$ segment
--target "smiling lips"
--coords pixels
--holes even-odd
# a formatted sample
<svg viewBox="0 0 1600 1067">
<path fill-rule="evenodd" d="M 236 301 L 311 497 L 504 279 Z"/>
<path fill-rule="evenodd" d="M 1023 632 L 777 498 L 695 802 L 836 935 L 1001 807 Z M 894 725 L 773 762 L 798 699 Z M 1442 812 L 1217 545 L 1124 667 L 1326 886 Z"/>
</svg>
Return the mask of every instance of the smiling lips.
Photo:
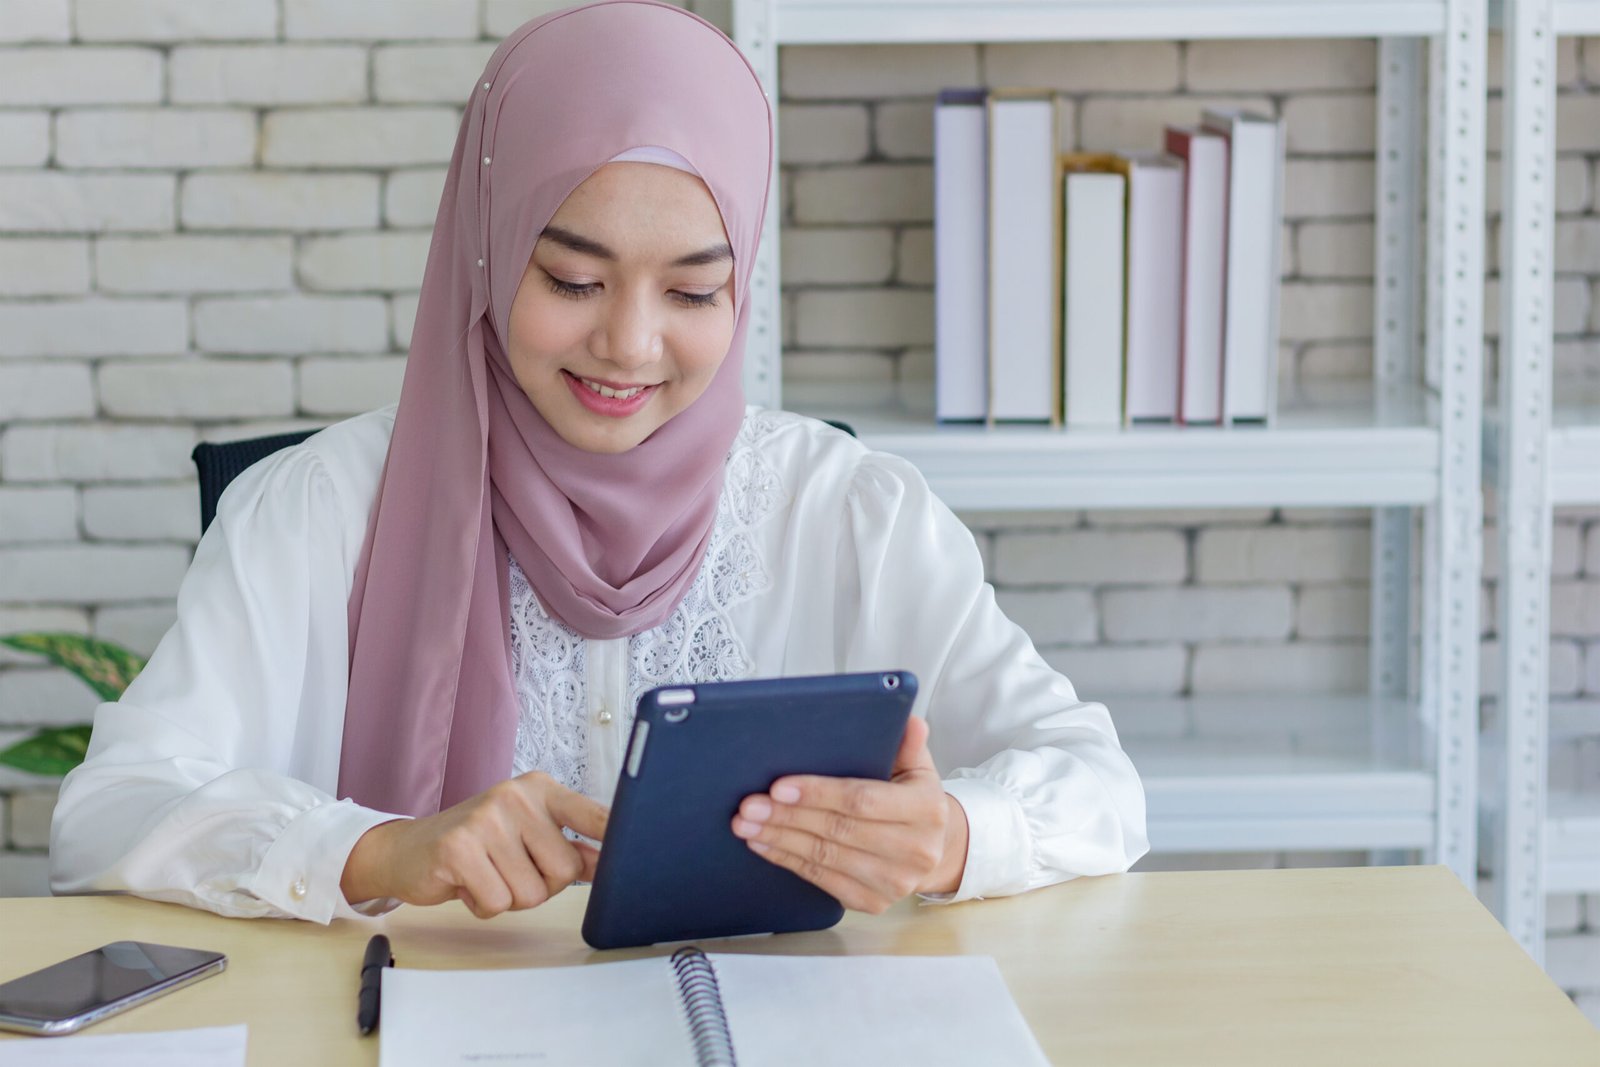
<svg viewBox="0 0 1600 1067">
<path fill-rule="evenodd" d="M 629 416 L 643 407 L 658 386 L 654 385 L 618 386 L 580 377 L 563 370 L 563 376 L 574 395 L 588 410 L 600 415 L 616 418 Z"/>
</svg>

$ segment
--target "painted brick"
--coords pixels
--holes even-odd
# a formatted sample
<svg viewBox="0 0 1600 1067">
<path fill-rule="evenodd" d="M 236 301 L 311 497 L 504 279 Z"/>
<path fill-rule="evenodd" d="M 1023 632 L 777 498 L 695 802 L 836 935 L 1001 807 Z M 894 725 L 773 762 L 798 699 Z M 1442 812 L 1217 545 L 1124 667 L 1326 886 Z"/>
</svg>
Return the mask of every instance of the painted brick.
<svg viewBox="0 0 1600 1067">
<path fill-rule="evenodd" d="M 11 606 L 0 604 L 0 634 L 6 635 L 24 633 L 58 632 L 89 633 L 88 612 L 83 609 L 54 606 Z M 21 664 L 39 667 L 43 662 L 40 657 L 0 645 L 0 664 Z"/>
<path fill-rule="evenodd" d="M 349 108 L 349 106 L 272 112 L 265 117 L 262 130 L 262 163 L 274 167 L 376 167 L 448 162 L 458 130 L 459 118 L 454 109 L 422 107 Z"/>
<path fill-rule="evenodd" d="M 931 286 L 935 284 L 934 253 L 934 232 L 932 228 L 922 227 L 906 227 L 901 230 L 897 247 L 895 281 L 904 285 L 924 285 Z"/>
<path fill-rule="evenodd" d="M 982 49 L 980 58 L 983 84 L 993 86 L 1028 86 L 1078 93 L 1172 92 L 1180 87 L 1180 45 L 1170 41 L 1142 41 L 1138 42 L 1033 42 L 989 44 Z"/>
<path fill-rule="evenodd" d="M 162 96 L 162 55 L 152 48 L 67 47 L 0 48 L 0 70 L 7 72 L 0 84 L 0 107 L 40 105 L 54 108 L 88 104 L 123 104 L 158 103 Z"/>
<path fill-rule="evenodd" d="M 188 549 L 175 546 L 71 545 L 46 547 L 26 546 L 0 550 L 0 587 L 8 595 L 22 600 L 90 604 L 172 597 L 189 563 Z"/>
<path fill-rule="evenodd" d="M 78 239 L 32 238 L 0 238 L 0 292 L 10 298 L 36 296 L 63 296 L 87 293 L 90 287 L 89 246 L 87 241 Z"/>
<path fill-rule="evenodd" d="M 934 105 L 932 101 L 881 102 L 873 110 L 873 143 L 878 153 L 886 158 L 928 161 L 934 159 L 934 144 L 933 121 Z M 787 160 L 788 148 L 786 141 L 781 151 Z M 1065 113 L 1070 116 L 1075 113 L 1075 109 L 1065 108 Z M 1060 143 L 1072 143 L 1070 138 Z"/>
<path fill-rule="evenodd" d="M 137 486 L 90 486 L 83 490 L 84 529 L 90 538 L 121 541 L 140 540 L 173 541 L 192 543 L 199 533 L 200 513 L 198 490 L 193 482 L 167 485 Z"/>
<path fill-rule="evenodd" d="M 170 175 L 87 175 L 40 172 L 0 173 L 0 230 L 51 233 L 170 230 L 173 226 L 174 177 Z"/>
<path fill-rule="evenodd" d="M 1184 689 L 1187 653 L 1183 646 L 1075 647 L 1040 650 L 1048 665 L 1070 678 L 1080 698 L 1090 700 L 1110 699 L 1118 694 L 1175 696 Z"/>
<path fill-rule="evenodd" d="M 1371 93 L 1295 96 L 1286 101 L 1282 115 L 1288 152 L 1292 154 L 1354 153 L 1371 153 L 1375 151 L 1376 99 Z"/>
<path fill-rule="evenodd" d="M 1301 376 L 1308 379 L 1371 379 L 1373 368 L 1371 344 L 1363 342 L 1327 342 L 1307 345 L 1300 354 L 1298 363 Z"/>
<path fill-rule="evenodd" d="M 1584 536 L 1583 561 L 1583 572 L 1591 577 L 1600 578 L 1600 523 L 1591 522 L 1586 525 Z"/>
<path fill-rule="evenodd" d="M 385 406 L 398 400 L 406 361 L 402 358 L 366 358 L 310 357 L 300 361 L 298 407 L 305 415 L 351 415 Z"/>
<path fill-rule="evenodd" d="M 1600 149 L 1600 95 L 1582 94 L 1560 94 L 1557 99 L 1556 151 L 1561 152 L 1577 152 L 1592 153 Z"/>
<path fill-rule="evenodd" d="M 1591 273 L 1600 273 L 1600 218 L 1580 218 L 1576 219 L 1557 219 L 1554 240 L 1554 259 L 1556 272 Z"/>
<path fill-rule="evenodd" d="M 62 113 L 56 120 L 56 158 L 64 167 L 154 169 L 248 166 L 255 162 L 256 119 L 249 111 L 187 108 L 137 109 L 77 109 Z"/>
<path fill-rule="evenodd" d="M 492 43 L 479 44 L 443 45 L 430 44 L 381 46 L 373 51 L 373 80 L 375 99 L 384 102 L 407 103 L 446 103 L 463 106 L 470 98 L 478 76 L 485 68 L 496 46 Z"/>
<path fill-rule="evenodd" d="M 1204 583 L 1285 581 L 1292 582 L 1333 582 L 1367 578 L 1370 568 L 1370 531 L 1362 528 L 1331 527 L 1327 528 L 1274 526 L 1261 528 L 1201 530 L 1195 544 L 1196 579 Z"/>
<path fill-rule="evenodd" d="M 1547 932 L 1552 934 L 1577 932 L 1582 925 L 1582 895 L 1573 893 L 1553 893 L 1546 896 L 1545 907 Z"/>
<path fill-rule="evenodd" d="M 818 228 L 786 228 L 780 237 L 781 277 L 786 286 L 813 284 L 828 285 L 863 284 L 880 284 L 889 280 L 894 271 L 894 232 L 886 228 Z"/>
<path fill-rule="evenodd" d="M 41 303 L 0 304 L 0 357 L 81 356 L 109 356 L 161 354 L 183 351 L 188 345 L 187 308 L 182 300 L 124 300 L 92 298 Z"/>
<path fill-rule="evenodd" d="M 10 797 L 9 842 L 13 848 L 48 848 L 51 819 L 58 794 L 57 788 L 25 790 L 14 794 Z"/>
<path fill-rule="evenodd" d="M 785 165 L 859 162 L 867 157 L 871 148 L 867 107 L 860 105 L 807 105 L 787 104 L 779 109 L 779 141 L 782 161 Z"/>
<path fill-rule="evenodd" d="M 794 220 L 799 223 L 818 224 L 839 223 L 932 222 L 932 166 L 869 164 L 860 166 L 797 171 L 793 176 Z"/>
<path fill-rule="evenodd" d="M 229 0 L 225 3 L 195 3 L 190 0 L 75 0 L 74 25 L 77 38 L 86 41 L 142 41 L 163 42 L 271 38 L 277 33 L 277 6 L 275 0 Z"/>
<path fill-rule="evenodd" d="M 1097 619 L 1093 594 L 1085 589 L 1065 590 L 1002 590 L 997 593 L 998 604 L 1008 618 L 1026 631 L 1035 645 L 1092 644 L 1098 638 Z"/>
<path fill-rule="evenodd" d="M 41 669 L 11 669 L 0 671 L 0 724 L 8 726 L 64 726 L 89 721 L 99 700 L 97 695 L 80 681 L 64 671 L 51 668 Z"/>
<path fill-rule="evenodd" d="M 288 236 L 203 236 L 177 235 L 164 237 L 102 238 L 95 245 L 95 277 L 101 291 L 135 293 L 192 293 L 290 290 L 294 283 L 292 268 L 293 242 Z"/>
<path fill-rule="evenodd" d="M 1593 381 L 1600 377 L 1596 370 L 1600 367 L 1600 339 L 1591 338 L 1581 339 L 1558 339 L 1553 348 L 1553 369 L 1556 380 L 1576 380 Z M 1600 300 L 1596 300 L 1595 317 L 1600 319 Z"/>
<path fill-rule="evenodd" d="M 1582 43 L 1582 73 L 1583 80 L 1590 84 L 1600 84 L 1600 45 L 1590 40 Z"/>
<path fill-rule="evenodd" d="M 345 0 L 332 4 L 317 0 L 283 0 L 284 36 L 289 39 L 422 40 L 441 38 L 469 39 L 478 36 L 478 0 Z"/>
<path fill-rule="evenodd" d="M 879 352 L 833 351 L 799 351 L 785 351 L 783 358 L 782 372 L 785 385 L 821 382 L 836 383 L 846 382 L 852 385 L 889 384 L 896 380 L 896 366 L 893 357 Z"/>
<path fill-rule="evenodd" d="M 397 171 L 387 176 L 384 191 L 384 219 L 387 225 L 394 227 L 425 226 L 431 228 L 435 223 L 447 172 L 445 167 Z"/>
<path fill-rule="evenodd" d="M 369 174 L 327 174 L 323 175 L 242 173 L 234 174 L 199 174 L 186 177 L 181 188 L 183 226 L 200 229 L 277 229 L 307 231 L 375 228 L 378 222 L 379 178 Z"/>
<path fill-rule="evenodd" d="M 50 157 L 50 139 L 49 118 L 46 112 L 0 112 L 0 167 L 23 167 L 42 166 Z"/>
<path fill-rule="evenodd" d="M 1269 508 L 1162 509 L 1158 508 L 1137 509 L 1096 509 L 1085 513 L 1085 523 L 1092 527 L 1117 528 L 1135 527 L 1188 529 L 1216 525 L 1259 525 L 1271 520 L 1274 511 Z"/>
<path fill-rule="evenodd" d="M 1368 683 L 1367 648 L 1359 644 L 1297 642 L 1289 644 L 1203 646 L 1195 650 L 1192 686 L 1193 693 L 1312 693 L 1365 691 Z"/>
<path fill-rule="evenodd" d="M 485 0 L 484 31 L 487 36 L 498 38 L 506 36 L 530 19 L 570 6 L 569 0 Z"/>
<path fill-rule="evenodd" d="M 1589 209 L 1591 194 L 1591 183 L 1587 160 L 1579 156 L 1557 157 L 1555 168 L 1555 210 L 1560 215 L 1580 214 Z M 1502 206 L 1503 172 L 1503 158 L 1492 154 L 1485 172 L 1485 195 L 1489 216 L 1497 219 L 1500 215 Z M 1492 256 L 1485 260 L 1491 270 L 1495 269 L 1498 259 Z"/>
<path fill-rule="evenodd" d="M 47 854 L 11 852 L 3 854 L 4 862 L 0 862 L 0 897 L 49 896 L 49 859 Z"/>
<path fill-rule="evenodd" d="M 1219 588 L 1185 586 L 1143 589 L 1112 589 L 1104 591 L 1100 602 L 1104 636 L 1112 642 L 1190 641 L 1242 639 L 1288 639 L 1292 620 L 1292 597 L 1287 587 Z"/>
<path fill-rule="evenodd" d="M 809 290 L 798 293 L 797 338 L 801 345 L 825 347 L 887 347 L 933 343 L 934 316 L 933 293 L 921 290 Z"/>
<path fill-rule="evenodd" d="M 1548 649 L 1547 684 L 1549 695 L 1555 699 L 1576 696 L 1583 688 L 1583 651 L 1577 642 L 1558 638 L 1551 641 Z M 1485 697 L 1499 696 L 1502 690 L 1502 652 L 1499 640 L 1490 639 L 1481 641 L 1479 651 L 1479 674 L 1481 694 Z M 1554 763 L 1551 782 L 1555 782 Z"/>
<path fill-rule="evenodd" d="M 1557 42 L 1557 81 L 1559 86 L 1568 87 L 1576 85 L 1582 78 L 1582 67 L 1579 57 L 1578 39 L 1570 37 L 1558 37 Z M 1486 86 L 1491 92 L 1500 93 L 1504 84 L 1503 76 L 1505 57 L 1502 34 L 1496 30 L 1487 34 Z"/>
<path fill-rule="evenodd" d="M 108 415 L 135 418 L 214 419 L 288 415 L 294 412 L 293 370 L 287 362 L 279 361 L 240 360 L 214 361 L 187 359 L 156 362 L 140 361 L 101 366 L 98 377 L 101 406 Z"/>
<path fill-rule="evenodd" d="M 1184 85 L 1192 92 L 1244 90 L 1283 92 L 1325 89 L 1370 89 L 1376 86 L 1377 48 L 1371 40 L 1306 40 L 1260 41 L 1192 41 L 1187 44 L 1184 59 Z"/>
<path fill-rule="evenodd" d="M 896 45 L 814 46 L 787 50 L 780 65 L 780 95 L 786 99 L 851 99 L 893 97 L 935 97 L 944 87 L 980 84 L 977 46 L 969 44 L 929 45 Z"/>
<path fill-rule="evenodd" d="M 1590 286 L 1586 278 L 1558 277 L 1553 280 L 1554 311 L 1553 324 L 1556 334 L 1582 333 L 1585 329 L 1589 312 Z M 1483 307 L 1485 337 L 1497 339 L 1500 335 L 1500 308 L 1502 292 L 1498 279 L 1490 279 L 1485 284 Z"/>
<path fill-rule="evenodd" d="M 194 310 L 196 345 L 210 353 L 284 355 L 328 351 L 382 351 L 388 346 L 388 330 L 382 298 L 292 295 L 279 297 L 228 298 L 200 298 Z"/>
<path fill-rule="evenodd" d="M 421 295 L 414 293 L 394 296 L 388 300 L 387 317 L 391 348 L 408 352 Z"/>
<path fill-rule="evenodd" d="M 8 4 L 5 19 L 0 22 L 0 42 L 66 42 L 71 36 L 70 10 L 68 0 L 28 0 L 28 2 Z"/>
<path fill-rule="evenodd" d="M 162 603 L 102 607 L 96 612 L 94 631 L 96 636 L 116 643 L 147 658 L 154 651 L 159 641 L 176 621 L 176 603 L 170 600 Z M 199 533 L 197 524 L 190 536 Z"/>
<path fill-rule="evenodd" d="M 75 492 L 69 487 L 20 487 L 0 486 L 0 542 L 12 543 L 45 542 L 55 540 L 74 540 L 77 536 L 77 504 Z"/>
<path fill-rule="evenodd" d="M 368 98 L 366 49 L 359 47 L 332 45 L 179 46 L 172 51 L 169 63 L 171 101 L 181 104 L 246 104 L 266 107 L 301 104 L 346 104 L 363 102 Z"/>
<path fill-rule="evenodd" d="M 1565 990 L 1600 991 L 1600 932 L 1546 939 L 1545 970 L 1551 980 Z"/>
<path fill-rule="evenodd" d="M 1285 164 L 1284 212 L 1287 219 L 1348 217 L 1372 218 L 1375 201 L 1375 168 L 1372 162 L 1364 160 L 1290 159 Z"/>
<path fill-rule="evenodd" d="M 1192 125 L 1200 122 L 1204 109 L 1214 107 L 1240 107 L 1272 113 L 1272 101 L 1263 97 L 1129 97 L 1091 97 L 1082 104 L 1078 126 L 1081 148 L 1094 151 L 1133 151 L 1156 150 L 1162 146 L 1164 128 L 1168 125 Z"/>
<path fill-rule="evenodd" d="M 39 426 L 13 425 L 0 436 L 0 477 L 7 481 L 136 481 L 183 478 L 194 472 L 189 456 L 195 442 L 193 429 L 171 426 L 109 426 L 57 425 Z"/>
<path fill-rule="evenodd" d="M 1296 602 L 1295 636 L 1302 639 L 1366 638 L 1370 630 L 1370 590 L 1364 586 L 1332 585 L 1312 585 L 1300 588 Z"/>
<path fill-rule="evenodd" d="M 46 363 L 0 364 L 0 423 L 17 421 L 85 417 L 93 414 L 95 406 L 90 368 L 87 364 L 53 361 Z"/>
<path fill-rule="evenodd" d="M 301 244 L 298 259 L 298 275 L 303 286 L 309 290 L 411 290 L 420 288 L 431 237 L 431 231 L 401 232 L 387 231 L 380 233 L 358 234 L 308 238 Z"/>
<path fill-rule="evenodd" d="M 1330 223 L 1308 222 L 1300 226 L 1298 236 L 1298 260 L 1299 274 L 1311 278 L 1351 278 L 1370 279 L 1374 276 L 1375 256 L 1373 236 L 1374 228 L 1370 222 L 1342 222 Z"/>
<path fill-rule="evenodd" d="M 1578 523 L 1558 521 L 1552 524 L 1550 569 L 1552 577 L 1562 578 L 1578 576 L 1582 569 L 1582 531 Z"/>
<path fill-rule="evenodd" d="M 1584 649 L 1583 656 L 1583 679 L 1580 689 L 1589 696 L 1600 696 L 1600 641 L 1595 641 L 1587 644 Z"/>
<path fill-rule="evenodd" d="M 1184 581 L 1187 575 L 1187 548 L 1184 536 L 1176 531 L 1116 531 L 1082 530 L 1057 533 L 1000 533 L 996 541 L 995 580 L 1011 585 L 1068 584 L 1146 584 Z"/>
<path fill-rule="evenodd" d="M 1280 335 L 1287 340 L 1322 341 L 1371 337 L 1373 288 L 1369 283 L 1291 282 L 1283 283 L 1280 293 Z"/>
<path fill-rule="evenodd" d="M 1552 634 L 1577 637 L 1600 634 L 1600 579 L 1569 580 L 1553 580 L 1550 592 L 1550 626 Z"/>
</svg>

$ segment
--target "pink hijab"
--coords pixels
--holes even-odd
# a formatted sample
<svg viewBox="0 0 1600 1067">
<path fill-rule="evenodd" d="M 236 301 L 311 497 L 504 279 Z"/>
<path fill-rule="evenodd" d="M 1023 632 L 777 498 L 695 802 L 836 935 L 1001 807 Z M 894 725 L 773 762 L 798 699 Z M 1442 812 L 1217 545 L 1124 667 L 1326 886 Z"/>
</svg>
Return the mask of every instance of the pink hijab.
<svg viewBox="0 0 1600 1067">
<path fill-rule="evenodd" d="M 615 639 L 662 623 L 686 594 L 703 557 L 723 482 L 725 458 L 743 419 L 742 362 L 749 317 L 747 295 L 773 164 L 771 111 L 757 77 L 734 45 L 710 23 L 677 7 L 648 0 L 608 0 L 534 19 L 504 39 L 476 84 L 459 133 L 433 233 L 395 426 L 349 601 L 350 674 L 338 794 L 387 812 L 425 816 L 475 794 L 509 775 L 518 707 L 510 675 L 506 552 L 513 554 L 548 612 L 585 636 Z M 646 145 L 677 153 L 703 178 L 718 206 L 734 256 L 734 340 L 710 387 L 696 402 L 626 454 L 596 454 L 570 446 L 543 420 L 517 384 L 503 349 L 509 312 L 537 238 L 568 194 L 609 159 Z"/>
</svg>

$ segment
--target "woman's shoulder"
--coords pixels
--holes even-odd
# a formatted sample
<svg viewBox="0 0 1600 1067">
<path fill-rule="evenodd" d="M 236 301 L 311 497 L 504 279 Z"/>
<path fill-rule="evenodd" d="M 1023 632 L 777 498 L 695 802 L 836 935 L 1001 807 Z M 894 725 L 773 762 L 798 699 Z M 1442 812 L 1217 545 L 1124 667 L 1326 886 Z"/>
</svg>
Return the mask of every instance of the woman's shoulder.
<svg viewBox="0 0 1600 1067">
<path fill-rule="evenodd" d="M 793 497 L 829 497 L 843 504 L 861 495 L 900 497 L 907 492 L 929 492 L 924 478 L 912 463 L 895 454 L 874 450 L 850 430 L 835 423 L 789 411 L 750 406 L 729 459 L 740 465 L 741 454 L 757 461 L 754 465 L 770 468 Z"/>
</svg>

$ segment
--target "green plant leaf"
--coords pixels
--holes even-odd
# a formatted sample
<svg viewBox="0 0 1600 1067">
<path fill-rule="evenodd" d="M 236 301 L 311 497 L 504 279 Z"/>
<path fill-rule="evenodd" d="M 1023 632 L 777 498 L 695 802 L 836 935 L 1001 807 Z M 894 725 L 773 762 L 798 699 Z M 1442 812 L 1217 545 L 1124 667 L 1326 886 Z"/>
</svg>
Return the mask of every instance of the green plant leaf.
<svg viewBox="0 0 1600 1067">
<path fill-rule="evenodd" d="M 0 643 L 19 650 L 34 653 L 67 670 L 85 682 L 105 701 L 115 701 L 144 666 L 145 660 L 118 645 L 81 634 L 41 632 L 0 636 Z"/>
<path fill-rule="evenodd" d="M 86 753 L 91 733 L 90 725 L 76 725 L 66 727 L 45 729 L 0 751 L 0 763 L 34 774 L 58 776 L 64 775 L 82 762 Z"/>
</svg>

